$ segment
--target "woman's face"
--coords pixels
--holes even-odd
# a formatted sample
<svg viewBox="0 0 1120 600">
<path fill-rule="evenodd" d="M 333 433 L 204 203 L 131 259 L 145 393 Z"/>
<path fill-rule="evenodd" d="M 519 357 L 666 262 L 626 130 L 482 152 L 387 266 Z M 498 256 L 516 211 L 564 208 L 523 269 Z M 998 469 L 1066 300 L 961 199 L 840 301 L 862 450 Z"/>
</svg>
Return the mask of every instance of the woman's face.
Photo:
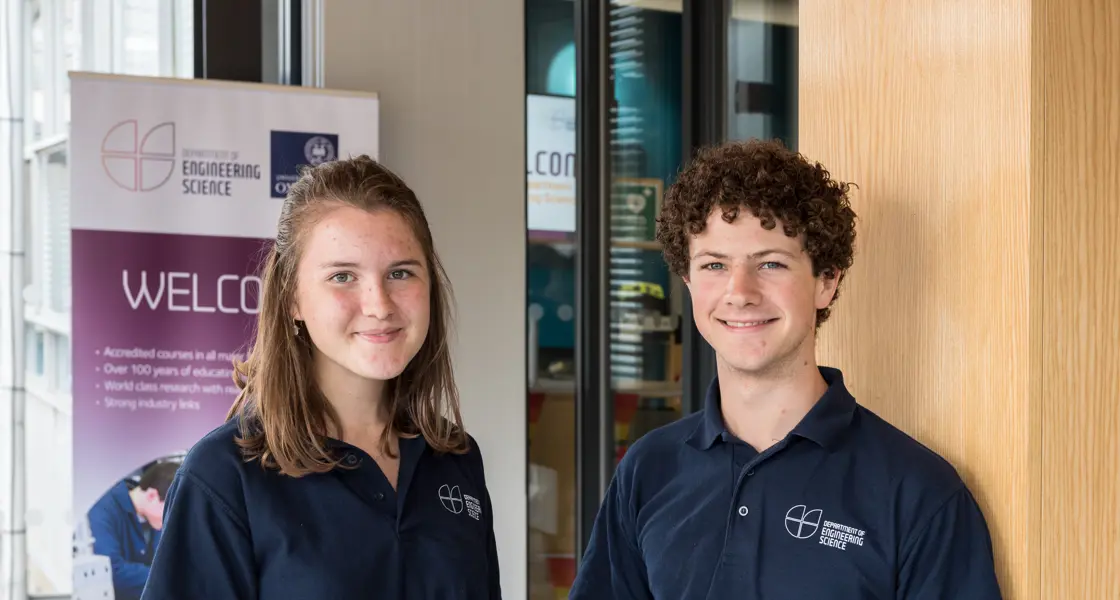
<svg viewBox="0 0 1120 600">
<path fill-rule="evenodd" d="M 307 231 L 298 268 L 293 317 L 301 321 L 314 346 L 317 372 L 387 381 L 401 374 L 423 345 L 429 329 L 431 277 L 423 249 L 406 220 L 392 210 L 367 211 L 342 204 L 332 208 Z"/>
</svg>

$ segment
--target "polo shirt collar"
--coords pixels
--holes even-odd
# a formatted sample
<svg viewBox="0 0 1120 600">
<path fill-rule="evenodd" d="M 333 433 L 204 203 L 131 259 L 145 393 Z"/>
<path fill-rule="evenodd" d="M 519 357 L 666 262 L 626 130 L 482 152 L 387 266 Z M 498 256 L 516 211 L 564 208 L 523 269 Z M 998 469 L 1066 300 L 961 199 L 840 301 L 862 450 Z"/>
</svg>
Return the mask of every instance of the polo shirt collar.
<svg viewBox="0 0 1120 600">
<path fill-rule="evenodd" d="M 718 377 L 713 377 L 706 391 L 703 413 L 693 432 L 687 440 L 690 445 L 701 450 L 708 450 L 727 433 L 726 429 L 722 420 L 720 394 Z"/>
<path fill-rule="evenodd" d="M 790 434 L 810 440 L 829 450 L 833 449 L 843 433 L 851 423 L 857 405 L 855 399 L 845 387 L 842 371 L 827 367 L 818 367 L 828 386 L 826 392 L 793 430 Z M 705 398 L 704 413 L 688 440 L 689 445 L 701 450 L 710 449 L 717 441 L 730 439 L 731 435 L 727 430 L 722 419 L 718 376 L 709 383 Z"/>
</svg>

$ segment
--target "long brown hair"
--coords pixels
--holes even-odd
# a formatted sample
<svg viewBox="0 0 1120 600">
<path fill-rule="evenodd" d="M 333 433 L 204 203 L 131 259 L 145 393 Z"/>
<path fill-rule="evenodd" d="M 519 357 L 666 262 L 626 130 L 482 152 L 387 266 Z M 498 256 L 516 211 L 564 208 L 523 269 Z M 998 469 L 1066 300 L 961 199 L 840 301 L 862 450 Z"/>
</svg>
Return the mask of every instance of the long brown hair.
<svg viewBox="0 0 1120 600">
<path fill-rule="evenodd" d="M 262 268 L 262 291 L 255 335 L 247 360 L 234 362 L 234 379 L 241 392 L 226 417 L 241 419 L 239 443 L 245 460 L 259 460 L 263 466 L 294 476 L 325 472 L 338 465 L 338 458 L 328 449 L 327 436 L 330 430 L 342 431 L 336 413 L 316 385 L 311 367 L 312 343 L 303 328 L 295 328 L 291 314 L 296 288 L 296 276 L 305 236 L 326 208 L 343 204 L 369 211 L 392 210 L 408 222 L 424 251 L 430 275 L 430 322 L 427 335 L 417 354 L 401 374 L 385 385 L 390 421 L 380 440 L 380 451 L 391 456 L 391 435 L 408 436 L 422 435 L 436 452 L 465 453 L 469 445 L 460 414 L 458 391 L 454 379 L 449 346 L 452 301 L 450 284 L 437 254 L 425 214 L 413 191 L 396 174 L 366 155 L 305 168 L 284 199 L 276 237 Z"/>
</svg>

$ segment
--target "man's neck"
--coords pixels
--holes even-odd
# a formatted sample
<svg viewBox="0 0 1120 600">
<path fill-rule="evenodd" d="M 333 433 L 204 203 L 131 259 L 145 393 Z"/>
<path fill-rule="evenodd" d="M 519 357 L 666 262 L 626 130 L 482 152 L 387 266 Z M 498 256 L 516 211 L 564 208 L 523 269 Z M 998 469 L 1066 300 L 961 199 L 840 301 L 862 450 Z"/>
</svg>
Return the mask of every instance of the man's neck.
<svg viewBox="0 0 1120 600">
<path fill-rule="evenodd" d="M 320 391 L 337 414 L 342 431 L 328 432 L 335 438 L 350 442 L 355 439 L 364 439 L 377 438 L 389 420 L 385 411 L 384 395 L 387 387 L 385 382 L 360 377 L 327 358 L 322 356 L 317 356 L 315 362 L 315 378 Z"/>
<path fill-rule="evenodd" d="M 717 365 L 722 417 L 726 427 L 735 436 L 761 452 L 786 437 L 811 409 L 827 390 L 828 386 L 814 361 L 801 359 L 796 364 L 772 374 L 756 375 L 744 373 L 724 365 L 722 361 Z"/>
</svg>

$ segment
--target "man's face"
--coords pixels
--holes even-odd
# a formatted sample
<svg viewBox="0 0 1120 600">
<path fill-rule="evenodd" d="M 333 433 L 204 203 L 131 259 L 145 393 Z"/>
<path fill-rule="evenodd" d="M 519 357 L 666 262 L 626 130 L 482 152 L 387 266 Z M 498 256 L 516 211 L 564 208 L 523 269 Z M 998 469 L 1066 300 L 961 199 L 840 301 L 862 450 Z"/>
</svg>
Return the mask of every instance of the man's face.
<svg viewBox="0 0 1120 600">
<path fill-rule="evenodd" d="M 726 223 L 718 206 L 709 216 L 704 232 L 691 237 L 689 250 L 690 262 L 686 283 L 691 295 L 697 329 L 713 348 L 722 366 L 753 376 L 778 374 L 802 361 L 815 362 L 814 350 L 816 310 L 830 305 L 838 279 L 834 277 L 814 277 L 811 259 L 805 252 L 800 239 L 785 236 L 781 223 L 769 230 L 763 228 L 759 219 L 742 209 L 733 223 Z"/>
<path fill-rule="evenodd" d="M 161 499 L 158 490 L 151 488 L 143 490 L 142 494 L 143 504 L 140 516 L 144 518 L 153 529 L 158 530 L 162 529 L 165 500 Z"/>
</svg>

